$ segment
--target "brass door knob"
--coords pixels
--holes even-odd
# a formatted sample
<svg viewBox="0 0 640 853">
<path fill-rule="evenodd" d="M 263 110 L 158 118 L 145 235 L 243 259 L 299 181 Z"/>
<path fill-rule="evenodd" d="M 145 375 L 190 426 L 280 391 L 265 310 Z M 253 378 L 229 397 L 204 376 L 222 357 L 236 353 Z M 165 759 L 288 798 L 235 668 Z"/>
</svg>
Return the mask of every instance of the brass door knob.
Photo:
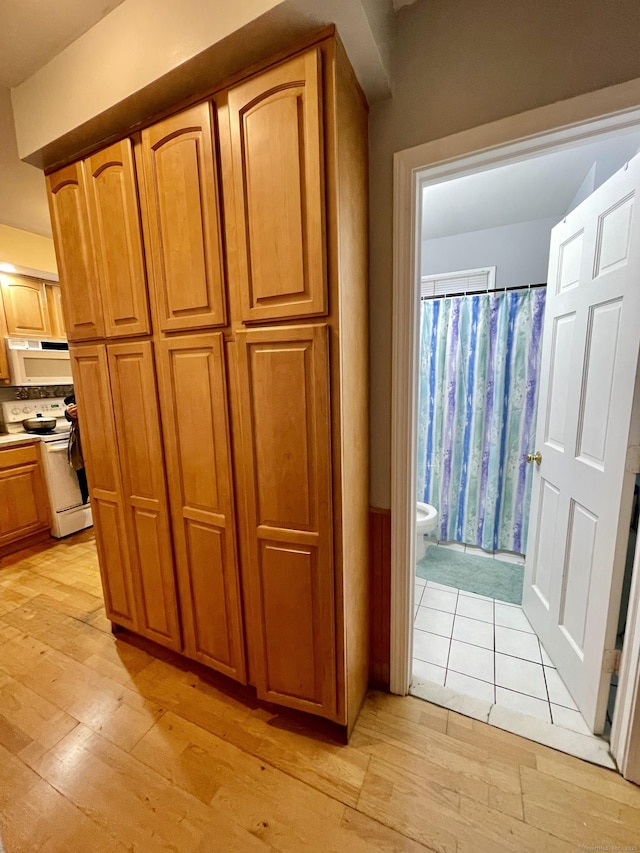
<svg viewBox="0 0 640 853">
<path fill-rule="evenodd" d="M 540 466 L 542 459 L 542 455 L 538 450 L 535 454 L 531 453 L 527 453 L 526 459 L 529 464 L 535 461 Z"/>
</svg>

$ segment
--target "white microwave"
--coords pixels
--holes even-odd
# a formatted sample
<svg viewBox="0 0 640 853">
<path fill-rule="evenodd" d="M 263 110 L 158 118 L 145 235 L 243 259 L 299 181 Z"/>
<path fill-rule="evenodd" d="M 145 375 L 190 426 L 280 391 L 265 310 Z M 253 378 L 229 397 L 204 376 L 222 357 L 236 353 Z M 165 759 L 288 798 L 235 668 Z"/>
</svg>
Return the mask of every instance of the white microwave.
<svg viewBox="0 0 640 853">
<path fill-rule="evenodd" d="M 37 386 L 54 385 L 69 385 L 73 384 L 69 351 L 67 342 L 6 337 L 6 344 L 10 370 L 11 384 L 15 386 L 33 385 Z"/>
</svg>

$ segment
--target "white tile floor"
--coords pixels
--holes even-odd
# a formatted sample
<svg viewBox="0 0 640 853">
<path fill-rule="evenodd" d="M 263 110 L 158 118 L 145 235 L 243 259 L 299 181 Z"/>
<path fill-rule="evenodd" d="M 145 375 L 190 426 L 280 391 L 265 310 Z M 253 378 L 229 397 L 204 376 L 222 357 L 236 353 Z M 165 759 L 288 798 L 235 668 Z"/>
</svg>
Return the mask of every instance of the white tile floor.
<svg viewBox="0 0 640 853">
<path fill-rule="evenodd" d="M 591 734 L 565 686 L 520 607 L 416 578 L 413 673 L 416 678 L 453 689 L 463 694 L 495 704 L 583 734 Z"/>
</svg>

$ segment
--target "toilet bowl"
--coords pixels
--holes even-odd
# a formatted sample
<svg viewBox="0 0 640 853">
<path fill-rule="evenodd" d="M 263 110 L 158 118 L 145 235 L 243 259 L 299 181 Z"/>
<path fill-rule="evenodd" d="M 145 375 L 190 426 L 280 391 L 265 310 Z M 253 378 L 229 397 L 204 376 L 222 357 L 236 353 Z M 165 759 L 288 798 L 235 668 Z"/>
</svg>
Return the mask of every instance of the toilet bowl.
<svg viewBox="0 0 640 853">
<path fill-rule="evenodd" d="M 424 540 L 424 535 L 433 531 L 437 525 L 438 519 L 438 512 L 436 508 L 426 503 L 417 502 L 416 531 L 416 561 L 419 561 L 425 555 L 426 549 L 426 544 Z"/>
</svg>

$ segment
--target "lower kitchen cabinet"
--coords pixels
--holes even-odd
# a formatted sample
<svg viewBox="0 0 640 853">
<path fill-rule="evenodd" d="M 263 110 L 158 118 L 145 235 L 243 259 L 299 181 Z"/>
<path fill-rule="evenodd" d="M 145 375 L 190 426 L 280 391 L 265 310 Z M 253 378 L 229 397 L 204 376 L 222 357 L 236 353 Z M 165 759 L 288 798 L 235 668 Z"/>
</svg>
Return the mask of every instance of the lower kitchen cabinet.
<svg viewBox="0 0 640 853">
<path fill-rule="evenodd" d="M 38 440 L 32 444 L 24 444 L 0 449 L 0 554 L 7 553 L 32 541 L 40 536 L 45 537 L 50 529 L 50 516 L 48 499 L 40 457 L 40 444 Z"/>
<path fill-rule="evenodd" d="M 238 332 L 239 380 L 243 443 L 242 458 L 251 462 L 242 466 L 246 496 L 247 565 L 244 575 L 252 626 L 256 687 L 261 698 L 333 718 L 337 717 L 335 626 L 335 580 L 333 566 L 331 444 L 328 337 L 327 324 L 309 324 Z"/>
<path fill-rule="evenodd" d="M 157 342 L 160 398 L 173 526 L 175 557 L 180 593 L 185 654 L 243 683 L 246 675 L 235 513 L 234 509 L 229 416 L 223 337 L 221 333 L 179 337 Z"/>
<path fill-rule="evenodd" d="M 178 651 L 182 649 L 176 585 L 173 569 L 173 557 L 152 349 L 149 340 L 135 343 L 72 347 L 72 359 L 79 409 L 79 419 L 91 498 L 108 616 L 115 624 L 127 627 L 163 645 Z"/>
</svg>

